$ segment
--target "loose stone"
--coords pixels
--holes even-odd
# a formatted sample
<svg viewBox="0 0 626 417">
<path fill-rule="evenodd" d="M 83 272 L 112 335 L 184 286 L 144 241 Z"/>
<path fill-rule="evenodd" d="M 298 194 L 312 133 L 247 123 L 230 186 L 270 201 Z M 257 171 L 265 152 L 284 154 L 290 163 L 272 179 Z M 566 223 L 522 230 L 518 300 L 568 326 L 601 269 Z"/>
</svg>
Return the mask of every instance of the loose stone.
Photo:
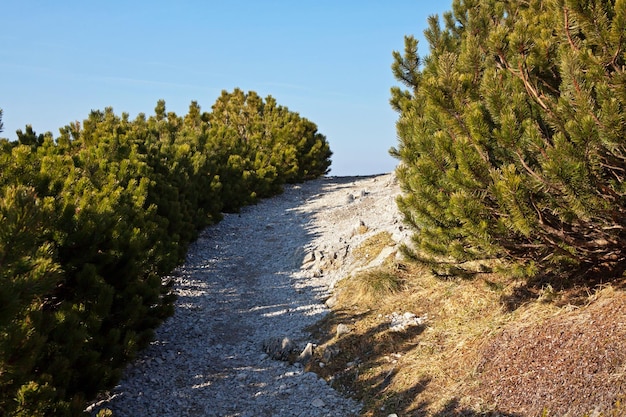
<svg viewBox="0 0 626 417">
<path fill-rule="evenodd" d="M 350 332 L 350 328 L 346 325 L 342 323 L 337 326 L 336 332 L 338 337 L 348 333 Z"/>
<path fill-rule="evenodd" d="M 324 401 L 318 398 L 316 399 L 314 399 L 311 403 L 314 407 L 319 408 L 324 407 L 325 405 Z"/>
</svg>

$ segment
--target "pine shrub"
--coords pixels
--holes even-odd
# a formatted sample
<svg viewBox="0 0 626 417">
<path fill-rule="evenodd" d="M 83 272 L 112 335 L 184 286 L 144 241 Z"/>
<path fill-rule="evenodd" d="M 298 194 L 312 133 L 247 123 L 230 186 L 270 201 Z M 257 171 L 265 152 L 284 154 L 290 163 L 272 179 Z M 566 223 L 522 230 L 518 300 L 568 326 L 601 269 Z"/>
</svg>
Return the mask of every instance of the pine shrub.
<svg viewBox="0 0 626 417">
<path fill-rule="evenodd" d="M 213 113 L 203 113 L 194 101 L 184 118 L 166 110 L 164 101 L 158 102 L 153 116 L 138 115 L 133 121 L 126 114 L 116 115 L 111 108 L 91 112 L 86 120 L 64 126 L 56 139 L 49 133 L 38 136 L 30 126 L 17 132 L 18 141 L 0 140 L 0 415 L 33 416 L 82 415 L 85 403 L 102 390 L 115 386 L 126 363 L 148 344 L 160 323 L 173 313 L 173 296 L 162 278 L 183 260 L 187 248 L 202 227 L 218 221 L 223 210 L 233 210 L 280 192 L 282 184 L 308 179 L 324 174 L 330 164 L 328 143 L 311 122 L 280 106 L 270 96 L 264 101 L 255 93 L 224 92 L 213 107 Z"/>
<path fill-rule="evenodd" d="M 431 16 L 425 35 L 431 48 L 424 60 L 418 55 L 416 38 L 406 36 L 404 53 L 394 52 L 393 74 L 406 88 L 393 87 L 390 103 L 400 113 L 397 125 L 399 145 L 390 152 L 401 161 L 397 172 L 405 193 L 397 201 L 409 224 L 415 228 L 413 253 L 441 272 L 461 269 L 471 261 L 480 260 L 498 266 L 513 276 L 559 275 L 571 279 L 601 274 L 606 278 L 622 276 L 626 266 L 626 2 L 622 0 L 532 0 L 525 2 L 490 0 L 456 0 L 442 22 Z"/>
</svg>

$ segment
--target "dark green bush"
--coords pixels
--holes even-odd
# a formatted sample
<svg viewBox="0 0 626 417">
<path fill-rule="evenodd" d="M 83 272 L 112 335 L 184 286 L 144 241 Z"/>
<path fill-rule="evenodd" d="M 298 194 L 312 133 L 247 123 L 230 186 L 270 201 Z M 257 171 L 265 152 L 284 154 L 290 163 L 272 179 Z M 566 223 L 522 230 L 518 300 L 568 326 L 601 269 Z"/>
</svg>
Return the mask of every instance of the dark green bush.
<svg viewBox="0 0 626 417">
<path fill-rule="evenodd" d="M 173 312 L 173 297 L 161 278 L 182 260 L 189 244 L 201 228 L 219 220 L 223 210 L 237 210 L 243 205 L 280 192 L 282 184 L 308 179 L 325 173 L 330 163 L 328 145 L 312 123 L 277 105 L 270 96 L 264 101 L 255 94 L 236 91 L 231 94 L 224 92 L 213 107 L 213 113 L 202 113 L 196 102 L 191 103 L 188 114 L 183 117 L 165 111 L 165 102 L 159 101 L 152 117 L 141 114 L 134 120 L 114 114 L 113 110 L 93 111 L 85 121 L 64 126 L 55 140 L 51 134 L 37 135 L 30 126 L 17 133 L 18 141 L 0 140 L 0 415 L 39 416 L 81 415 L 86 401 L 117 382 L 126 363 L 152 339 L 154 329 Z"/>
</svg>

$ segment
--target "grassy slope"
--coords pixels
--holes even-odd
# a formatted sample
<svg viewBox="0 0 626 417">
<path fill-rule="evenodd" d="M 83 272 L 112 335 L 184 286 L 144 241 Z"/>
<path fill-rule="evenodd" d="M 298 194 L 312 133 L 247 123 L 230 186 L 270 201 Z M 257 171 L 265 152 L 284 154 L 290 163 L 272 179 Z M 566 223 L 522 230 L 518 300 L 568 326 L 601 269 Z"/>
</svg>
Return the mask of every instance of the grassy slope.
<svg viewBox="0 0 626 417">
<path fill-rule="evenodd" d="M 626 414 L 626 408 L 620 408 L 619 399 L 626 391 L 626 294 L 614 285 L 591 289 L 555 291 L 549 286 L 532 289 L 520 283 L 505 280 L 493 274 L 481 274 L 470 280 L 436 278 L 417 265 L 389 261 L 384 267 L 343 280 L 339 288 L 339 301 L 329 316 L 312 329 L 320 341 L 320 346 L 309 368 L 330 380 L 339 388 L 364 401 L 364 416 L 387 416 L 392 413 L 402 416 L 459 416 L 502 415 L 506 416 L 563 415 L 581 416 L 590 413 L 609 415 Z M 389 316 L 394 312 L 408 312 L 427 317 L 426 323 L 402 333 L 389 331 Z M 373 256 L 387 244 L 383 236 L 365 242 L 361 252 Z M 338 324 L 347 324 L 351 332 L 337 337 L 336 330 Z"/>
</svg>

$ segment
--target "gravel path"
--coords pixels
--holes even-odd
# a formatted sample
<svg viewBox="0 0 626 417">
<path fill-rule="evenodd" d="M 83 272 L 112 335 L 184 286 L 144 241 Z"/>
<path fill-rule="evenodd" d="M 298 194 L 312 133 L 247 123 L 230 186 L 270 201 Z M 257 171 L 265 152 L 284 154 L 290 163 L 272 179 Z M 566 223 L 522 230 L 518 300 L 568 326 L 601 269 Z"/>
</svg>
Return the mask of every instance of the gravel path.
<svg viewBox="0 0 626 417">
<path fill-rule="evenodd" d="M 186 262 L 177 270 L 175 290 L 178 295 L 175 314 L 157 330 L 155 340 L 126 371 L 124 379 L 105 399 L 89 408 L 93 416 L 102 408 L 110 408 L 116 416 L 281 416 L 357 416 L 361 406 L 350 399 L 343 397 L 315 374 L 304 371 L 302 365 L 273 359 L 264 352 L 263 342 L 273 337 L 289 337 L 301 348 L 313 341 L 303 328 L 315 323 L 329 311 L 323 303 L 330 295 L 335 282 L 350 272 L 350 250 L 369 234 L 355 231 L 359 226 L 366 225 L 370 233 L 388 229 L 398 241 L 404 236 L 394 201 L 398 189 L 393 176 L 388 174 L 374 177 L 329 177 L 287 187 L 284 194 L 243 209 L 240 214 L 228 214 L 219 224 L 205 229 L 189 250 Z"/>
</svg>

